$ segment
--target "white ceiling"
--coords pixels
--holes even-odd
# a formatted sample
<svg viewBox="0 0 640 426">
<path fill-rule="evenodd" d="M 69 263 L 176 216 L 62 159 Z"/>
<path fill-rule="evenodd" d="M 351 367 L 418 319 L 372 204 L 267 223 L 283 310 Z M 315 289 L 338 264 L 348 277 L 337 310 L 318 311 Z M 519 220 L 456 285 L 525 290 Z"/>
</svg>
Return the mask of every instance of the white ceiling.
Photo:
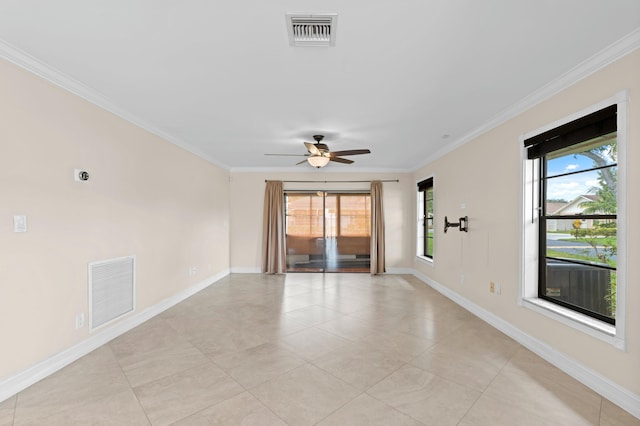
<svg viewBox="0 0 640 426">
<path fill-rule="evenodd" d="M 84 85 L 84 96 L 103 99 L 108 107 L 208 159 L 231 169 L 257 168 L 312 169 L 307 165 L 293 166 L 299 158 L 263 156 L 267 153 L 306 154 L 302 141 L 311 141 L 312 134 L 323 133 L 331 150 L 370 148 L 373 154 L 353 157 L 354 165 L 332 164 L 323 170 L 412 170 L 468 136 L 515 104 L 640 27 L 640 0 L 341 0 L 246 0 L 240 1 L 178 0 L 0 0 L 0 39 L 9 44 L 9 50 L 27 53 L 41 63 Z M 287 12 L 339 13 L 335 47 L 289 47 L 285 18 Z"/>
</svg>

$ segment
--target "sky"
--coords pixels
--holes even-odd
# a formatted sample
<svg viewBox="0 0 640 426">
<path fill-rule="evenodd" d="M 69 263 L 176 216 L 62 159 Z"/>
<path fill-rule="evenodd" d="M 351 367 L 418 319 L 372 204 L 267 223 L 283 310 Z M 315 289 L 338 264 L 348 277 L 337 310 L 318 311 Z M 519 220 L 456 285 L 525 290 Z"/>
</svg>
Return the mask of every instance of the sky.
<svg viewBox="0 0 640 426">
<path fill-rule="evenodd" d="M 598 176 L 598 171 L 592 171 L 581 173 L 548 180 L 547 195 L 547 199 L 563 199 L 567 201 L 571 201 L 580 195 L 593 194 L 592 187 L 599 187 Z M 548 176 L 556 175 L 565 173 L 587 169 L 593 167 L 593 161 L 586 157 L 579 155 L 576 156 L 570 155 L 554 159 L 548 162 Z"/>
</svg>

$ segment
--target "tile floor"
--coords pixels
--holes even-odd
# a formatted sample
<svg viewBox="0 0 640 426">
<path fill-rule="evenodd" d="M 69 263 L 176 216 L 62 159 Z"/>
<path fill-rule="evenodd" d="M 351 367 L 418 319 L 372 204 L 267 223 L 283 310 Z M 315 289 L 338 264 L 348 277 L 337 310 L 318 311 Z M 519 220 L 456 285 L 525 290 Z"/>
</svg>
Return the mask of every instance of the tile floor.
<svg viewBox="0 0 640 426">
<path fill-rule="evenodd" d="M 354 274 L 295 274 L 272 276 L 243 274 L 230 276 L 0 404 L 0 425 L 395 425 L 640 425 L 640 421 L 568 376 L 411 276 Z"/>
</svg>

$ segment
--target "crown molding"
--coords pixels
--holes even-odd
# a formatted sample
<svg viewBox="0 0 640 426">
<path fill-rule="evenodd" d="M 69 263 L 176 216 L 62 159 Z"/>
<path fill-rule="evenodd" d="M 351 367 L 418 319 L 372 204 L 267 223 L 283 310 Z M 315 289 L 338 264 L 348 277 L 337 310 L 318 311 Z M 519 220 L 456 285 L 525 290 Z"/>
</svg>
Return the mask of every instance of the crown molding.
<svg viewBox="0 0 640 426">
<path fill-rule="evenodd" d="M 305 167 L 287 166 L 285 167 L 233 167 L 228 170 L 232 173 L 295 173 L 324 174 L 347 173 L 359 174 L 370 173 L 374 173 L 378 174 L 383 173 L 398 173 L 407 174 L 412 172 L 412 169 L 390 168 L 360 168 L 356 167 L 344 168 L 328 168 L 324 167 L 319 169 L 307 166 Z"/>
<path fill-rule="evenodd" d="M 560 76 L 498 114 L 481 126 L 442 148 L 412 169 L 414 172 L 493 129 L 563 91 L 614 62 L 640 48 L 640 27 L 584 61 Z"/>
<path fill-rule="evenodd" d="M 4 59 L 73 94 L 137 126 L 225 170 L 229 170 L 229 167 L 207 154 L 195 148 L 186 142 L 164 131 L 131 113 L 119 107 L 104 95 L 81 82 L 41 61 L 12 45 L 0 39 L 0 58 Z"/>
</svg>

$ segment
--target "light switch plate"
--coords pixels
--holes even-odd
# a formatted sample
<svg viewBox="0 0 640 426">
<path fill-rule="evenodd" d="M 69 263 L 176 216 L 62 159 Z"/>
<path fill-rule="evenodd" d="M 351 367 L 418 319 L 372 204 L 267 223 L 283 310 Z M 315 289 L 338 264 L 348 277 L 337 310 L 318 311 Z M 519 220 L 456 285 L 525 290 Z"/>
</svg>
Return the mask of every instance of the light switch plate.
<svg viewBox="0 0 640 426">
<path fill-rule="evenodd" d="M 14 215 L 13 220 L 14 218 L 14 232 L 19 233 L 27 232 L 27 219 L 26 215 Z"/>
</svg>

